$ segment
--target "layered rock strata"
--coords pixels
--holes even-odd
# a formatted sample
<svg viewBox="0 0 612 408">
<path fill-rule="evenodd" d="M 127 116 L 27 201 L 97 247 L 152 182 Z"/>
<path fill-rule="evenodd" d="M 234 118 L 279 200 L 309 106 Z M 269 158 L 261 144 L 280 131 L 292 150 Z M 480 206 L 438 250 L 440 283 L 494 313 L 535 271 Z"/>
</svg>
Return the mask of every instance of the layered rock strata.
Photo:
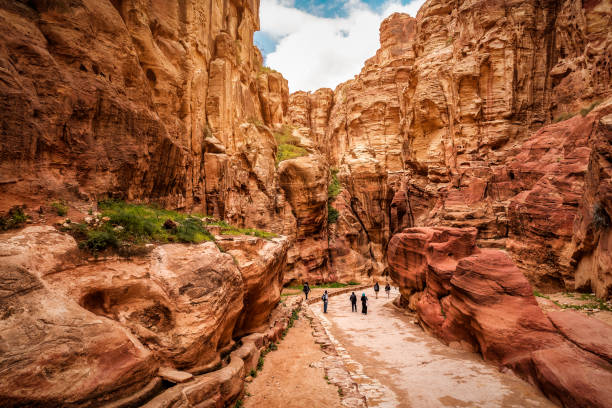
<svg viewBox="0 0 612 408">
<path fill-rule="evenodd" d="M 155 201 L 170 207 L 191 209 L 229 220 L 234 224 L 269 228 L 281 232 L 285 216 L 291 221 L 291 212 L 284 204 L 274 166 L 275 143 L 269 128 L 282 124 L 288 101 L 287 81 L 279 73 L 262 70 L 262 56 L 253 44 L 253 32 L 259 28 L 259 1 L 193 1 L 169 5 L 157 2 L 79 0 L 68 4 L 42 1 L 26 2 L 3 2 L 0 6 L 0 95 L 2 140 L 0 144 L 0 194 L 17 200 L 57 198 L 91 200 L 109 196 L 131 200 Z"/>
<path fill-rule="evenodd" d="M 221 252 L 213 242 L 196 245 L 169 244 L 157 247 L 145 258 L 102 260 L 87 262 L 78 257 L 77 245 L 73 238 L 50 227 L 29 227 L 19 232 L 0 236 L 0 262 L 3 279 L 0 303 L 0 372 L 3 379 L 0 389 L 0 400 L 3 406 L 94 406 L 124 398 L 135 398 L 142 394 L 154 395 L 162 384 L 156 373 L 161 365 L 197 374 L 205 373 L 224 365 L 222 354 L 234 346 L 234 340 L 249 333 L 266 332 L 269 327 L 269 317 L 280 301 L 280 287 L 288 246 L 286 238 L 276 238 L 270 241 L 252 237 L 220 238 L 218 243 L 227 253 Z M 274 329 L 269 338 L 277 338 L 281 329 Z M 242 388 L 232 375 L 231 386 Z"/>
<path fill-rule="evenodd" d="M 361 277 L 386 275 L 385 249 L 392 235 L 406 227 L 432 225 L 478 228 L 478 241 L 482 246 L 506 248 L 532 282 L 546 289 L 594 288 L 600 296 L 607 296 L 606 271 L 610 264 L 601 250 L 606 244 L 606 232 L 588 235 L 589 210 L 597 203 L 603 218 L 609 219 L 609 200 L 604 203 L 594 181 L 605 184 L 607 164 L 602 141 L 610 138 L 605 117 L 609 114 L 612 38 L 606 26 L 612 21 L 612 6 L 608 1 L 582 2 L 567 0 L 560 2 L 456 2 L 436 0 L 426 2 L 415 18 L 397 13 L 384 20 L 380 29 L 381 48 L 366 63 L 359 75 L 331 90 L 291 94 L 287 119 L 310 137 L 338 173 L 345 192 L 332 204 L 340 213 L 337 224 L 330 229 L 330 271 L 347 281 L 357 269 Z M 587 187 L 597 196 L 585 204 L 580 201 Z M 573 275 L 579 263 L 582 276 L 576 281 Z M 554 121 L 560 123 L 537 130 Z"/>
<path fill-rule="evenodd" d="M 447 343 L 480 352 L 485 359 L 509 368 L 541 389 L 550 399 L 564 406 L 591 407 L 605 407 L 612 403 L 612 394 L 605 384 L 612 380 L 612 368 L 609 353 L 612 344 L 608 339 L 612 331 L 610 326 L 595 319 L 571 312 L 553 312 L 548 316 L 544 315 L 533 295 L 531 285 L 505 252 L 497 249 L 480 249 L 475 245 L 477 232 L 476 228 L 421 227 L 407 229 L 391 238 L 388 255 L 392 278 L 399 285 L 403 303 L 416 312 L 423 327 Z"/>
</svg>

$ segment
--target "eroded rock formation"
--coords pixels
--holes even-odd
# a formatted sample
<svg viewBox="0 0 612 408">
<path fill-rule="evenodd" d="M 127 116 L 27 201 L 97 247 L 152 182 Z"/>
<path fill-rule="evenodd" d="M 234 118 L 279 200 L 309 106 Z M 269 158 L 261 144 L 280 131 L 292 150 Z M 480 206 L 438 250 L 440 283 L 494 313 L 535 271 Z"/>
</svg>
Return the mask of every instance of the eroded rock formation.
<svg viewBox="0 0 612 408">
<path fill-rule="evenodd" d="M 286 238 L 267 240 L 253 237 L 219 238 L 219 245 L 228 252 L 222 253 L 212 241 L 197 245 L 172 244 L 159 246 L 144 258 L 102 260 L 85 263 L 79 256 L 75 239 L 50 227 L 29 227 L 21 231 L 0 236 L 0 261 L 2 278 L 2 296 L 0 300 L 0 372 L 3 380 L 0 389 L 0 400 L 3 406 L 33 405 L 58 406 L 88 406 L 144 394 L 155 394 L 161 382 L 156 372 L 160 366 L 167 366 L 197 374 L 210 371 L 221 366 L 220 354 L 233 346 L 235 338 L 256 332 L 266 332 L 270 314 L 280 301 L 280 287 L 288 246 Z M 278 337 L 277 329 L 271 337 Z"/>
<path fill-rule="evenodd" d="M 94 200 L 106 196 L 153 201 L 172 207 L 192 209 L 230 220 L 234 223 L 281 230 L 284 216 L 291 217 L 290 209 L 284 208 L 274 168 L 275 142 L 267 127 L 280 124 L 287 109 L 288 95 L 287 81 L 278 73 L 262 70 L 262 57 L 253 44 L 252 34 L 259 26 L 259 1 L 199 1 L 171 4 L 152 2 L 80 0 L 69 4 L 42 1 L 26 2 L 4 2 L 0 8 L 0 44 L 2 131 L 0 150 L 1 193 L 5 196 Z"/>
<path fill-rule="evenodd" d="M 506 253 L 497 249 L 480 249 L 475 245 L 477 230 L 473 228 L 423 227 L 407 229 L 391 238 L 388 255 L 392 278 L 399 285 L 404 302 L 416 312 L 423 326 L 447 343 L 480 352 L 486 360 L 511 368 L 522 377 L 539 386 L 550 399 L 566 406 L 589 406 L 606 407 L 612 400 L 612 392 L 604 385 L 612 379 L 612 368 L 608 354 L 612 344 L 607 338 L 612 332 L 612 327 L 595 319 L 572 312 L 553 312 L 548 318 L 541 310 L 532 293 L 532 286 Z"/>
<path fill-rule="evenodd" d="M 340 279 L 347 280 L 355 269 L 363 276 L 386 274 L 385 250 L 392 234 L 410 226 L 477 227 L 477 240 L 482 246 L 506 248 L 531 281 L 546 289 L 593 287 L 600 296 L 606 296 L 608 260 L 600 248 L 607 248 L 607 228 L 595 234 L 588 232 L 593 205 L 597 205 L 602 219 L 610 219 L 609 200 L 599 192 L 595 182 L 606 183 L 609 164 L 602 141 L 611 138 L 605 117 L 610 112 L 612 37 L 606 26 L 612 21 L 612 6 L 607 0 L 584 3 L 569 0 L 558 2 L 456 2 L 436 0 L 426 2 L 415 18 L 401 14 L 391 15 L 380 27 L 381 47 L 354 79 L 339 85 L 333 92 L 324 89 L 311 93 L 297 93 L 290 96 L 288 120 L 312 138 L 333 168 L 337 168 L 345 191 L 333 205 L 340 211 L 338 224 L 330 229 L 331 271 L 337 263 Z M 578 263 L 581 277 L 574 277 Z M 540 129 L 554 120 L 560 123 Z"/>
</svg>

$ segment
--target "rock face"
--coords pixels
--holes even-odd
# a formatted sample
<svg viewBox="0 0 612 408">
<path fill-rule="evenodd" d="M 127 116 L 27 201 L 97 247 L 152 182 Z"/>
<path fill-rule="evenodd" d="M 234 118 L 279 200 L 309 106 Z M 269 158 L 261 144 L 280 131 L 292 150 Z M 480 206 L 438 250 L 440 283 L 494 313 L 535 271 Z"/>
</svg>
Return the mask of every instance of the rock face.
<svg viewBox="0 0 612 408">
<path fill-rule="evenodd" d="M 274 167 L 275 143 L 267 127 L 281 124 L 289 102 L 287 82 L 279 73 L 263 71 L 261 54 L 253 45 L 252 35 L 259 25 L 259 1 L 195 1 L 170 5 L 155 2 L 79 0 L 68 4 L 43 2 L 4 2 L 0 8 L 0 67 L 0 95 L 2 139 L 0 143 L 1 194 L 28 197 L 60 196 L 68 200 L 80 199 L 93 200 L 105 196 L 152 201 L 171 207 L 192 209 L 230 220 L 235 224 L 281 229 L 278 213 L 291 217 L 291 210 L 283 208 Z"/>
<path fill-rule="evenodd" d="M 293 245 L 288 254 L 288 268 L 284 278 L 286 283 L 296 278 L 302 281 L 324 281 L 329 280 L 327 273 L 327 211 L 328 170 L 322 157 L 315 154 L 312 154 L 298 158 L 282 161 L 279 166 L 280 185 L 285 193 L 285 197 L 291 208 L 296 221 Z"/>
<path fill-rule="evenodd" d="M 605 227 L 595 234 L 588 230 L 595 203 L 603 220 L 610 218 L 609 198 L 597 187 L 609 180 L 606 144 L 610 133 L 606 124 L 612 90 L 609 63 L 612 52 L 612 36 L 606 27 L 612 20 L 612 7 L 608 1 L 582 2 L 567 0 L 560 2 L 457 2 L 434 0 L 426 2 L 415 18 L 397 13 L 384 20 L 380 29 L 381 47 L 354 79 L 339 85 L 333 92 L 324 89 L 311 93 L 294 93 L 289 100 L 288 119 L 312 139 L 333 168 L 337 168 L 345 191 L 333 205 L 340 211 L 338 224 L 330 229 L 331 272 L 337 264 L 339 279 L 346 279 L 357 269 L 362 277 L 387 274 L 385 250 L 392 235 L 409 226 L 475 227 L 478 231 L 477 240 L 483 246 L 505 248 L 532 282 L 543 288 L 593 288 L 601 296 L 607 296 L 609 260 L 604 253 L 608 236 Z"/>
<path fill-rule="evenodd" d="M 591 288 L 599 298 L 612 298 L 612 223 L 611 219 L 612 209 L 612 146 L 610 142 L 612 138 L 612 115 L 610 106 L 593 122 L 593 130 L 590 136 L 590 142 L 592 147 L 586 172 L 585 191 L 579 198 L 580 205 L 575 219 L 572 240 L 572 261 L 576 262 L 575 284 L 577 288 Z"/>
<path fill-rule="evenodd" d="M 119 259 L 84 263 L 75 257 L 76 243 L 72 237 L 57 232 L 51 227 L 28 227 L 20 232 L 0 235 L 0 262 L 3 279 L 0 302 L 0 370 L 3 380 L 0 386 L 0 400 L 3 406 L 15 406 L 24 404 L 53 406 L 67 403 L 75 406 L 96 405 L 149 390 L 158 380 L 156 374 L 160 365 L 188 371 L 196 374 L 209 371 L 220 364 L 220 352 L 234 344 L 233 339 L 258 330 L 265 331 L 269 316 L 280 300 L 280 285 L 289 242 L 284 237 L 269 241 L 254 237 L 222 238 L 219 243 L 228 253 L 222 253 L 213 242 L 196 245 L 169 244 L 157 247 L 148 257 L 129 260 Z"/>
<path fill-rule="evenodd" d="M 475 245 L 477 229 L 472 228 L 424 227 L 407 229 L 390 239 L 388 255 L 392 278 L 400 288 L 403 303 L 417 312 L 418 317 L 424 327 L 448 344 L 466 348 L 480 352 L 486 360 L 511 368 L 522 377 L 539 386 L 550 399 L 566 406 L 608 406 L 612 400 L 612 393 L 604 384 L 612 379 L 612 366 L 608 355 L 612 344 L 607 336 L 611 327 L 594 319 L 573 312 L 555 312 L 548 317 L 543 314 L 532 293 L 531 285 L 505 252 L 497 249 L 480 249 Z M 588 378 L 596 379 L 594 384 L 589 382 Z"/>
</svg>

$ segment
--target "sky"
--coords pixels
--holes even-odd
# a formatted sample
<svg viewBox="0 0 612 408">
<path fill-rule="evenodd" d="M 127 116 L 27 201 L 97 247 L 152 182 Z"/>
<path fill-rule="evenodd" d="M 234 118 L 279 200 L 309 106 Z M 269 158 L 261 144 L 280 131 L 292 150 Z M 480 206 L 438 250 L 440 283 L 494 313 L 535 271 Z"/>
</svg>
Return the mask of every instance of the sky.
<svg viewBox="0 0 612 408">
<path fill-rule="evenodd" d="M 350 79 L 360 72 L 365 60 L 373 56 L 379 47 L 379 26 L 384 19 L 394 12 L 405 12 L 415 17 L 424 0 L 260 0 L 260 31 L 255 33 L 254 41 L 264 55 L 264 64 L 282 73 L 289 83 L 290 93 L 298 90 L 311 91 L 324 87 L 334 88 L 340 83 Z"/>
</svg>

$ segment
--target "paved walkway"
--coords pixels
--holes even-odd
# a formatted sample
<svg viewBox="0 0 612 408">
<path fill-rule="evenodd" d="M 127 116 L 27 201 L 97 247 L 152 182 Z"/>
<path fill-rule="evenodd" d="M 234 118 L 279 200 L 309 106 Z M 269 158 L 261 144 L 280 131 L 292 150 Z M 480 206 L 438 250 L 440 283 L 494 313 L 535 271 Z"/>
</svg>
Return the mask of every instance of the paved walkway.
<svg viewBox="0 0 612 408">
<path fill-rule="evenodd" d="M 326 328 L 356 382 L 360 384 L 360 390 L 368 399 L 368 407 L 555 407 L 536 388 L 521 380 L 512 373 L 501 373 L 493 366 L 483 361 L 479 355 L 449 348 L 434 338 L 423 332 L 419 326 L 413 323 L 414 319 L 397 310 L 390 302 L 399 293 L 394 290 L 389 301 L 382 290 L 377 300 L 372 289 L 367 289 L 366 294 L 370 300 L 367 315 L 361 314 L 361 305 L 358 301 L 359 313 L 352 313 L 348 294 L 330 298 L 328 313 L 322 314 L 322 302 L 310 306 Z"/>
</svg>

